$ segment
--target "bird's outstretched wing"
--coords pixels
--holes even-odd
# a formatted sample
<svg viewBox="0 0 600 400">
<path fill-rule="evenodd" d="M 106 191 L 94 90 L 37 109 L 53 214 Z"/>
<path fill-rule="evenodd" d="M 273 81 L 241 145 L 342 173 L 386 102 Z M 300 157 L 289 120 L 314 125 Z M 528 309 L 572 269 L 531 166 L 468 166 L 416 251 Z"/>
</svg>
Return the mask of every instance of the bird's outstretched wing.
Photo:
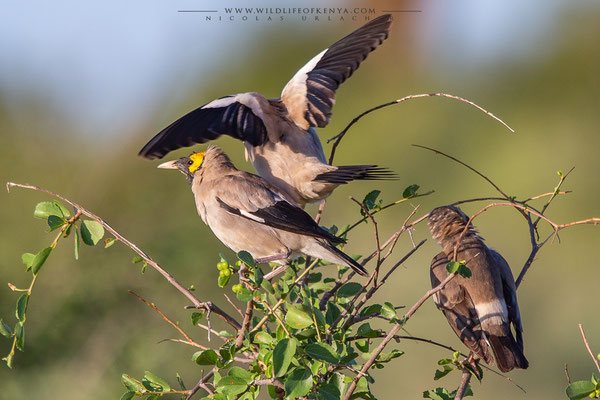
<svg viewBox="0 0 600 400">
<path fill-rule="evenodd" d="M 322 127 L 326 126 L 330 119 L 333 106 L 335 102 L 335 91 L 359 66 L 364 59 L 388 37 L 391 20 L 391 15 L 383 15 L 366 24 L 335 43 L 314 57 L 296 73 L 283 89 L 281 99 L 288 111 L 288 117 L 297 125 L 305 130 L 311 126 Z"/>
<path fill-rule="evenodd" d="M 326 239 L 334 243 L 343 243 L 343 240 L 331 234 L 319 226 L 312 217 L 300 208 L 291 204 L 280 195 L 266 182 L 252 174 L 238 171 L 240 176 L 231 174 L 223 178 L 223 182 L 215 192 L 215 197 L 220 206 L 229 212 L 274 228 L 303 235 Z"/>
<path fill-rule="evenodd" d="M 178 148 L 190 146 L 197 143 L 203 143 L 217 138 L 222 135 L 228 135 L 256 146 L 262 145 L 267 139 L 267 131 L 260 114 L 260 110 L 253 93 L 244 93 L 225 97 L 215 100 L 192 111 L 177 120 L 162 130 L 154 137 L 140 150 L 139 155 L 149 159 L 161 158 L 169 152 Z"/>
</svg>

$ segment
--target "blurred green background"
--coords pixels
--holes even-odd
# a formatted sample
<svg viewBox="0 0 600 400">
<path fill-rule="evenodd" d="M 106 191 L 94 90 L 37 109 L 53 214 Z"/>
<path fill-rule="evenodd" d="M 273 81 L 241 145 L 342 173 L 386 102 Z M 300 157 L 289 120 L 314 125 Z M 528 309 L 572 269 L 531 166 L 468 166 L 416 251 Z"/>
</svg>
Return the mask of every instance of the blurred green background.
<svg viewBox="0 0 600 400">
<path fill-rule="evenodd" d="M 210 299 L 231 310 L 216 283 L 218 253 L 234 256 L 219 243 L 197 215 L 189 189 L 180 175 L 156 170 L 156 163 L 135 156 L 150 137 L 182 114 L 219 96 L 253 90 L 274 98 L 297 69 L 319 51 L 363 23 L 360 14 L 358 20 L 302 21 L 298 15 L 270 21 L 265 19 L 206 21 L 204 14 L 176 12 L 200 7 L 194 2 L 131 1 L 126 3 L 10 2 L 1 5 L 7 21 L 0 29 L 0 180 L 26 182 L 58 192 L 97 213 L 152 256 L 186 285 L 194 285 L 201 299 Z M 385 10 L 421 10 L 417 13 L 394 13 L 393 34 L 340 89 L 331 125 L 319 131 L 323 140 L 336 134 L 358 113 L 378 104 L 414 93 L 444 92 L 466 97 L 501 117 L 518 132 L 514 135 L 475 108 L 441 97 L 415 100 L 372 113 L 353 128 L 339 147 L 335 164 L 377 163 L 395 169 L 401 178 L 396 182 L 350 184 L 337 190 L 328 200 L 323 225 L 354 222 L 359 212 L 348 196 L 360 198 L 374 188 L 382 189 L 384 202 L 399 199 L 405 186 L 415 183 L 435 194 L 392 209 L 381 216 L 380 227 L 384 238 L 399 228 L 413 205 L 420 204 L 419 214 L 460 199 L 496 195 L 490 185 L 460 165 L 410 144 L 422 144 L 447 152 L 483 172 L 506 192 L 523 198 L 552 191 L 559 178 L 555 171 L 576 168 L 563 187 L 574 192 L 555 201 L 546 214 L 559 224 L 600 215 L 598 180 L 600 139 L 599 78 L 600 7 L 593 1 L 506 2 L 356 1 L 350 5 Z M 78 262 L 74 261 L 72 237 L 60 243 L 41 273 L 27 313 L 25 353 L 18 353 L 13 370 L 0 366 L 0 398 L 118 399 L 123 390 L 120 373 L 140 376 L 148 369 L 174 383 L 177 371 L 191 388 L 199 378 L 201 369 L 189 360 L 194 350 L 179 344 L 158 342 L 178 334 L 157 315 L 126 291 L 130 288 L 156 304 L 197 340 L 206 342 L 205 332 L 191 327 L 186 299 L 150 268 L 143 276 L 130 250 L 118 244 L 107 250 L 84 247 Z M 529 369 L 508 374 L 528 392 L 524 394 L 503 378 L 490 374 L 472 388 L 478 398 L 564 398 L 566 363 L 572 379 L 588 379 L 594 367 L 583 345 L 577 325 L 582 322 L 593 350 L 600 353 L 599 270 L 595 251 L 600 243 L 600 227 L 578 226 L 563 231 L 558 240 L 542 249 L 519 291 Z M 26 286 L 30 278 L 20 261 L 21 253 L 39 251 L 53 240 L 43 221 L 31 217 L 36 203 L 50 198 L 40 193 L 17 189 L 0 194 L 0 316 L 13 325 L 16 296 L 5 283 Z M 375 372 L 378 398 L 420 398 L 423 390 L 439 386 L 455 388 L 460 378 L 457 374 L 433 382 L 436 361 L 449 353 L 432 346 L 405 341 L 394 345 L 407 353 L 384 370 Z M 477 219 L 476 224 L 488 243 L 503 254 L 517 275 L 530 252 L 527 226 L 515 210 L 495 207 Z M 393 276 L 376 300 L 411 305 L 429 288 L 429 261 L 440 250 L 432 239 Z M 407 326 L 408 332 L 464 349 L 430 300 Z M 351 234 L 348 252 L 366 254 L 374 245 L 371 226 L 365 225 Z M 225 137 L 218 141 L 241 169 L 252 170 L 239 143 Z M 224 15 L 223 6 L 260 6 L 249 1 L 209 5 Z M 392 263 L 411 247 L 408 236 L 401 239 Z M 430 238 L 425 225 L 418 225 L 414 239 Z M 472 203 L 462 208 L 471 215 L 485 205 Z M 2 338 L 0 352 L 8 353 L 10 343 Z M 176 157 L 190 152 L 185 148 L 171 155 Z M 225 327 L 214 317 L 214 326 Z"/>
</svg>

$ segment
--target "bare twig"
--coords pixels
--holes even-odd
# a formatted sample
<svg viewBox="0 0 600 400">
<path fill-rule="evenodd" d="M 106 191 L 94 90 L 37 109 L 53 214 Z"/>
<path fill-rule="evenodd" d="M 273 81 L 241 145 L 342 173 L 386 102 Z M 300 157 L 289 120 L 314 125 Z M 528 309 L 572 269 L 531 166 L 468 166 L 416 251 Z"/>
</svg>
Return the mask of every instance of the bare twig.
<svg viewBox="0 0 600 400">
<path fill-rule="evenodd" d="M 344 396 L 344 400 L 349 400 L 356 388 L 357 383 L 361 376 L 364 376 L 368 370 L 373 364 L 379 355 L 390 341 L 403 326 L 422 305 L 427 299 L 445 287 L 456 275 L 456 273 L 448 275 L 448 277 L 437 286 L 428 291 L 419 299 L 403 317 L 400 322 L 395 324 L 387 335 L 373 352 L 367 362 L 363 366 L 360 371 L 360 374 L 354 378 Z"/>
<path fill-rule="evenodd" d="M 376 245 L 376 250 L 377 260 L 375 268 L 373 274 L 373 281 L 375 285 L 377 282 L 377 278 L 380 266 L 381 266 L 381 251 L 379 235 L 378 227 L 377 223 L 374 218 L 363 204 L 357 200 L 352 196 L 349 198 L 361 207 L 362 211 L 366 214 L 371 221 L 374 227 L 374 234 Z"/>
<path fill-rule="evenodd" d="M 201 389 L 205 390 L 206 391 L 213 397 L 214 393 L 206 384 L 206 383 L 214 374 L 218 369 L 218 367 L 214 367 L 210 372 L 203 376 L 202 377 L 196 385 L 190 391 L 187 397 L 186 396 L 186 400 L 190 400 L 194 395 L 196 393 Z"/>
<path fill-rule="evenodd" d="M 496 185 L 493 181 L 483 174 L 467 164 L 459 160 L 458 159 L 443 152 L 426 146 L 414 144 L 411 146 L 422 148 L 428 150 L 446 157 L 464 166 L 474 172 L 485 180 L 497 190 L 505 199 L 509 199 L 510 197 Z"/>
<path fill-rule="evenodd" d="M 247 302 L 247 305 L 242 325 L 238 331 L 238 334 L 236 338 L 235 345 L 236 350 L 239 350 L 243 345 L 245 335 L 248 331 L 252 317 L 254 305 L 254 300 L 252 299 Z"/>
<path fill-rule="evenodd" d="M 227 295 L 228 294 L 224 294 L 224 296 L 226 299 L 239 314 L 243 319 L 244 315 L 237 305 L 234 303 L 232 301 Z"/>
<path fill-rule="evenodd" d="M 429 93 L 427 94 L 421 94 L 411 95 L 392 101 L 376 106 L 363 112 L 356 117 L 337 135 L 327 140 L 327 144 L 334 140 L 335 140 L 332 149 L 329 160 L 329 164 L 332 164 L 337 146 L 338 146 L 342 139 L 351 127 L 363 117 L 372 112 L 392 105 L 401 103 L 407 100 L 428 97 L 444 97 L 461 101 L 470 105 L 478 109 L 502 124 L 512 132 L 514 132 L 514 130 L 500 119 L 490 112 L 471 101 L 454 95 L 442 93 Z"/>
<path fill-rule="evenodd" d="M 176 324 L 172 321 L 163 313 L 154 304 L 149 302 L 143 298 L 138 294 L 131 290 L 127 291 L 135 296 L 141 301 L 151 308 L 157 313 L 166 321 L 172 326 L 186 339 L 185 343 L 195 346 L 204 350 L 208 350 L 208 348 L 204 346 L 199 344 L 192 339 Z"/>
<path fill-rule="evenodd" d="M 462 400 L 468 387 L 471 377 L 471 372 L 469 371 L 465 368 L 462 373 L 461 382 L 457 390 L 456 394 L 454 398 L 456 400 Z"/>
<path fill-rule="evenodd" d="M 569 384 L 571 383 L 571 379 L 569 375 L 568 369 L 568 365 L 566 363 L 564 367 L 564 368 L 567 381 L 568 385 Z"/>
<path fill-rule="evenodd" d="M 578 324 L 585 345 L 587 349 L 599 372 L 600 372 L 600 366 L 598 362 L 598 360 L 594 355 L 590 347 L 585 334 L 583 328 L 582 324 Z"/>
</svg>

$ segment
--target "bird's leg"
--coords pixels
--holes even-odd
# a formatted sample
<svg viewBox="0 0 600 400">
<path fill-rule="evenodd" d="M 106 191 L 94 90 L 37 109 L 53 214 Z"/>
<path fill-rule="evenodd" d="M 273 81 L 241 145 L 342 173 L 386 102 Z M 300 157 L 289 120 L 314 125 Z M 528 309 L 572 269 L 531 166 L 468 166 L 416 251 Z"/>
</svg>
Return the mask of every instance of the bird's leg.
<svg viewBox="0 0 600 400">
<path fill-rule="evenodd" d="M 278 267 L 264 276 L 263 278 L 270 281 L 273 278 L 279 274 L 285 271 L 289 266 L 289 264 L 285 264 Z"/>
<path fill-rule="evenodd" d="M 270 256 L 260 258 L 256 258 L 255 261 L 257 264 L 275 261 L 284 260 L 288 258 L 290 253 L 289 251 L 288 253 L 282 254 L 277 254 Z"/>
</svg>

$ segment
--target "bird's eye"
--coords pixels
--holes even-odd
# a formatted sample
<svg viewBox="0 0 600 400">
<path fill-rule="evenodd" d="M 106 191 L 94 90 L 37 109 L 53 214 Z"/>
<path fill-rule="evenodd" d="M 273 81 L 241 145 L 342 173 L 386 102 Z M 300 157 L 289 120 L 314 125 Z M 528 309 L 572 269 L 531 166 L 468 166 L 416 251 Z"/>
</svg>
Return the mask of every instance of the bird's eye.
<svg viewBox="0 0 600 400">
<path fill-rule="evenodd" d="M 190 166 L 194 163 L 192 162 L 194 161 L 190 160 L 186 163 Z"/>
</svg>

